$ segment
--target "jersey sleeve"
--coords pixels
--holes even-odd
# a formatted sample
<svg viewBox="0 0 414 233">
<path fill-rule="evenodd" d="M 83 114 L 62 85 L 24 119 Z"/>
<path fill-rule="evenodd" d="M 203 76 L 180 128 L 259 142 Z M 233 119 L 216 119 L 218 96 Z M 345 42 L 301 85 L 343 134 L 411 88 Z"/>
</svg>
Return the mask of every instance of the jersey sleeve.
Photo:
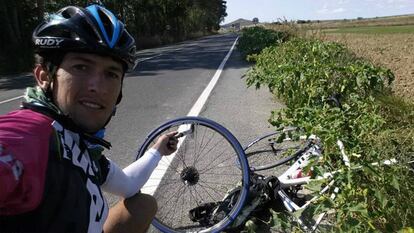
<svg viewBox="0 0 414 233">
<path fill-rule="evenodd" d="M 111 165 L 110 163 L 111 163 L 105 156 L 101 156 L 101 158 L 97 161 L 99 162 L 101 178 L 100 185 L 101 185 L 107 181 L 105 180 L 107 180 Z"/>
<path fill-rule="evenodd" d="M 52 135 L 51 119 L 43 115 L 27 110 L 20 110 L 0 117 L 0 184 L 1 188 L 0 193 L 0 215 L 12 215 L 24 213 L 34 209 L 40 204 L 43 194 L 48 158 L 49 144 L 49 140 Z"/>
<path fill-rule="evenodd" d="M 142 188 L 149 178 L 161 159 L 161 155 L 157 150 L 153 149 L 149 149 L 143 156 L 122 170 L 119 166 L 110 160 L 110 165 L 109 170 L 106 181 L 102 186 L 103 190 L 110 193 L 126 198 L 130 197 L 137 193 Z"/>
</svg>

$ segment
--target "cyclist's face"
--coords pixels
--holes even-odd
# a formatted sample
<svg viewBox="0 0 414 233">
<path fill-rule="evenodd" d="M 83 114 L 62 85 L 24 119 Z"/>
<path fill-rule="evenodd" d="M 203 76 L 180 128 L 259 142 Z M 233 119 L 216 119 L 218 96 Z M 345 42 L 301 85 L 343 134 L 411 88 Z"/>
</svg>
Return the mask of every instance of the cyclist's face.
<svg viewBox="0 0 414 233">
<path fill-rule="evenodd" d="M 62 111 L 66 114 L 79 126 L 88 132 L 93 132 L 102 128 L 112 113 L 121 89 L 123 73 L 123 68 L 121 64 L 109 57 L 105 57 L 92 54 L 74 53 L 68 53 L 65 56 L 56 74 L 56 78 L 52 85 L 54 101 Z"/>
</svg>

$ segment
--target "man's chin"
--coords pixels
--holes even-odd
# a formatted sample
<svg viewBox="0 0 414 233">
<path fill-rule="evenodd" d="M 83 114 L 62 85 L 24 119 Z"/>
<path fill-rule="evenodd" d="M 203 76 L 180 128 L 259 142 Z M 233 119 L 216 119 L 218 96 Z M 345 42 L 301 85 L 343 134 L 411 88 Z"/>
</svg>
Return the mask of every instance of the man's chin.
<svg viewBox="0 0 414 233">
<path fill-rule="evenodd" d="M 99 123 L 95 121 L 96 122 L 76 122 L 75 120 L 75 124 L 85 132 L 88 133 L 93 134 L 95 133 L 104 127 L 104 123 L 100 124 Z"/>
</svg>

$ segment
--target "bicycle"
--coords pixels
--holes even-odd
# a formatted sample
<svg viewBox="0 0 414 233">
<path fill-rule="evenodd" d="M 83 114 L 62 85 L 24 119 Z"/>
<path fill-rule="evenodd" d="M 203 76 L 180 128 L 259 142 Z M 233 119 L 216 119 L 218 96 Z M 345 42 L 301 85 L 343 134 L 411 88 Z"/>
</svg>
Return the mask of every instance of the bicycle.
<svg viewBox="0 0 414 233">
<path fill-rule="evenodd" d="M 331 199 L 334 199 L 339 190 L 334 185 L 334 180 L 329 180 L 337 171 L 326 173 L 318 177 L 312 177 L 307 166 L 311 161 L 319 159 L 323 152 L 318 138 L 313 135 L 309 137 L 294 137 L 293 132 L 299 129 L 291 127 L 260 137 L 243 148 L 234 136 L 225 128 L 217 123 L 207 119 L 198 117 L 185 117 L 167 122 L 156 129 L 149 134 L 137 154 L 138 159 L 164 132 L 178 131 L 179 142 L 177 152 L 171 156 L 163 157 L 158 168 L 154 172 L 149 181 L 142 191 L 153 195 L 159 202 L 159 210 L 152 224 L 162 232 L 220 232 L 231 226 L 233 222 L 237 220 L 247 200 L 252 176 L 257 172 L 292 163 L 284 172 L 274 179 L 271 185 L 275 195 L 283 204 L 284 209 L 290 212 L 303 211 L 322 194 L 331 189 Z M 318 194 L 312 198 L 305 197 L 299 193 L 304 184 L 324 179 L 328 181 Z M 314 231 L 327 213 L 322 213 L 314 219 L 297 218 L 296 220 L 303 230 Z M 343 144 L 338 140 L 338 144 L 346 166 L 350 165 L 345 153 Z M 393 159 L 384 163 L 389 165 L 396 163 Z M 284 157 L 274 157 L 285 153 Z M 266 159 L 261 158 L 265 153 Z"/>
<path fill-rule="evenodd" d="M 164 133 L 172 131 L 178 131 L 180 135 L 176 153 L 163 158 L 142 191 L 151 194 L 157 199 L 159 208 L 153 224 L 156 228 L 163 232 L 219 232 L 230 224 L 242 208 L 247 197 L 249 185 L 249 166 L 241 145 L 233 135 L 222 126 L 210 120 L 196 117 L 185 117 L 167 122 L 150 133 L 139 150 L 137 158 L 143 155 L 147 149 L 151 147 L 158 137 Z M 231 209 L 225 210 L 216 209 L 215 214 L 216 218 L 208 222 L 200 223 L 191 221 L 187 216 L 189 211 L 203 203 L 215 203 L 223 198 L 232 187 L 240 182 L 243 188 Z M 235 160 L 240 167 L 234 165 Z M 224 177 L 218 181 L 217 177 Z"/>
</svg>

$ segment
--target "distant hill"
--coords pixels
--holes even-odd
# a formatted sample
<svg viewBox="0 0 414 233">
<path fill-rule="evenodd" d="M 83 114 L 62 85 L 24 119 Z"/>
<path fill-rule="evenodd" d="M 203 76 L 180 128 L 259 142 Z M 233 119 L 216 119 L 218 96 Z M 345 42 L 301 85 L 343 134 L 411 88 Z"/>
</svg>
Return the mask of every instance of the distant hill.
<svg viewBox="0 0 414 233">
<path fill-rule="evenodd" d="M 227 24 L 221 25 L 221 28 L 224 29 L 229 29 L 233 27 L 240 29 L 241 28 L 248 26 L 254 25 L 254 24 L 251 20 L 247 20 L 241 18 Z"/>
</svg>

